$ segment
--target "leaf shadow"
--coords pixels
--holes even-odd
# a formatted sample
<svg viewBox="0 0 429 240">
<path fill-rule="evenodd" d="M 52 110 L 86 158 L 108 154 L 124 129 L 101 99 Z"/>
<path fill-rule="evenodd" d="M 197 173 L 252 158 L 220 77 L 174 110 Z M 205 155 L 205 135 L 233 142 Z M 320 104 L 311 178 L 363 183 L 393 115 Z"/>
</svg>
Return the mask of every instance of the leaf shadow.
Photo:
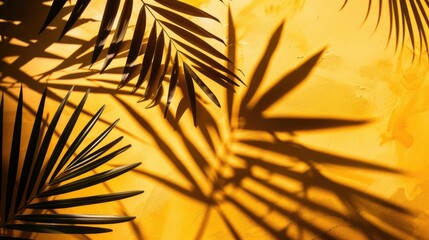
<svg viewBox="0 0 429 240">
<path fill-rule="evenodd" d="M 405 236 L 420 237 L 404 224 L 417 215 L 410 210 L 362 188 L 350 185 L 337 179 L 338 172 L 328 170 L 332 167 L 362 174 L 388 174 L 398 176 L 407 175 L 400 170 L 373 163 L 372 161 L 344 156 L 329 151 L 315 149 L 298 142 L 294 137 L 295 132 L 312 131 L 344 127 L 356 127 L 371 122 L 367 119 L 353 119 L 310 117 L 305 118 L 291 116 L 265 117 L 263 112 L 292 92 L 291 90 L 304 83 L 316 66 L 323 53 L 322 49 L 296 68 L 278 80 L 276 84 L 257 99 L 255 94 L 263 81 L 269 64 L 278 45 L 283 25 L 280 25 L 270 39 L 267 48 L 252 77 L 244 97 L 231 96 L 226 99 L 228 111 L 228 121 L 223 121 L 208 111 L 199 112 L 203 123 L 196 129 L 190 130 L 175 126 L 175 130 L 183 144 L 183 148 L 166 148 L 171 156 L 176 151 L 189 153 L 190 158 L 176 157 L 166 160 L 180 167 L 179 173 L 189 187 L 176 182 L 174 177 L 141 170 L 134 170 L 139 174 L 177 193 L 199 202 L 203 206 L 207 207 L 201 217 L 201 224 L 195 231 L 195 238 L 202 238 L 210 222 L 210 216 L 217 214 L 233 239 L 245 238 L 245 228 L 242 224 L 243 218 L 250 221 L 264 231 L 270 237 L 280 239 L 342 239 L 335 228 L 351 228 L 356 235 L 371 239 L 401 239 Z M 324 204 L 316 193 L 320 191 L 328 195 L 336 204 Z M 282 216 L 282 227 L 270 220 L 271 213 Z M 328 226 L 320 226 L 313 218 L 328 219 Z M 278 133 L 288 133 L 291 137 L 286 140 L 278 137 Z M 226 206 L 235 210 L 239 215 L 230 213 Z M 210 185 L 209 191 L 201 186 Z M 268 141 L 260 136 L 270 136 Z M 227 129 L 226 133 L 219 129 Z M 165 146 L 160 146 L 162 152 Z M 171 111 L 168 118 L 172 118 Z"/>
<path fill-rule="evenodd" d="M 397 213 L 399 217 L 410 218 L 413 214 L 399 206 L 365 191 L 348 186 L 326 176 L 319 170 L 320 166 L 331 165 L 380 173 L 401 174 L 401 172 L 361 160 L 339 156 L 335 154 L 312 149 L 292 141 L 275 140 L 274 142 L 248 141 L 226 137 L 220 133 L 219 128 L 230 129 L 230 136 L 248 129 L 263 133 L 307 131 L 365 124 L 367 120 L 354 120 L 335 118 L 327 119 L 318 117 L 302 118 L 284 116 L 273 118 L 264 117 L 263 112 L 286 95 L 294 88 L 304 82 L 310 72 L 317 66 L 317 62 L 323 51 L 317 53 L 304 63 L 278 81 L 277 85 L 257 101 L 254 97 L 267 72 L 268 67 L 281 38 L 283 23 L 277 29 L 269 42 L 265 52 L 252 76 L 245 96 L 241 99 L 234 98 L 229 93 L 228 102 L 229 121 L 226 125 L 199 105 L 200 123 L 199 128 L 192 131 L 186 131 L 173 122 L 174 118 L 170 110 L 167 119 L 174 128 L 192 159 L 184 159 L 172 145 L 155 130 L 157 126 L 153 126 L 137 111 L 116 95 L 126 94 L 115 89 L 99 87 L 94 91 L 105 94 L 111 94 L 152 137 L 162 153 L 191 187 L 185 187 L 177 183 L 173 179 L 140 169 L 134 171 L 202 204 L 215 209 L 234 239 L 244 238 L 239 220 L 230 216 L 224 208 L 225 203 L 231 204 L 245 216 L 274 237 L 288 239 L 288 230 L 295 226 L 303 232 L 309 232 L 318 238 L 337 239 L 335 235 L 326 229 L 319 226 L 302 216 L 300 212 L 306 209 L 337 218 L 354 228 L 368 238 L 400 239 L 388 230 L 374 223 L 360 209 L 362 203 Z M 252 148 L 276 153 L 288 158 L 292 158 L 306 168 L 299 171 L 278 163 L 277 159 L 266 159 L 253 155 L 243 155 L 234 151 L 232 146 L 238 144 L 251 145 Z M 246 194 L 251 201 L 262 205 L 288 219 L 280 229 L 268 221 L 257 211 L 243 202 L 239 194 L 233 194 L 225 190 L 232 187 L 242 194 Z M 43 84 L 19 70 L 30 59 L 27 55 L 9 66 L 6 62 L 2 67 L 8 71 L 2 77 L 9 75 L 21 81 L 33 89 L 41 92 Z M 346 212 L 322 204 L 307 196 L 309 189 L 321 189 L 330 193 L 341 201 L 347 210 Z M 300 208 L 291 209 L 246 186 L 244 182 L 250 180 L 265 190 L 273 192 L 282 199 L 287 199 L 299 204 Z M 297 191 L 255 174 L 252 169 L 259 168 L 269 172 L 269 176 L 278 177 L 301 183 L 303 188 Z M 38 50 L 40 56 L 56 58 L 62 57 L 49 55 L 46 51 L 50 37 L 55 35 L 59 30 L 48 31 L 43 40 L 37 41 L 36 46 L 28 39 L 21 40 Z M 211 150 L 210 154 L 203 152 L 192 140 L 197 133 L 201 133 Z M 82 47 L 74 55 L 76 59 L 91 46 L 78 39 L 64 37 L 63 42 L 79 43 Z M 369 207 L 365 213 L 377 217 L 382 223 L 389 224 L 382 214 Z M 235 43 L 234 24 L 230 21 L 229 30 L 231 43 Z M 247 167 L 238 167 L 230 163 L 230 158 L 238 159 Z M 209 182 L 212 186 L 211 192 L 203 189 L 199 181 Z M 207 223 L 205 219 L 196 236 L 203 236 Z M 211 163 L 208 156 L 216 156 L 221 168 Z M 77 63 L 72 59 L 54 71 Z M 398 231 L 412 235 L 399 224 Z M 65 84 L 53 84 L 55 88 L 65 88 Z M 190 169 L 186 163 L 190 162 L 198 168 Z M 232 174 L 226 175 L 222 168 L 228 168 Z M 138 139 L 140 138 L 122 128 L 122 130 Z M 240 106 L 238 111 L 234 111 L 233 104 Z M 207 177 L 201 180 L 196 177 L 201 174 Z M 92 72 L 79 77 L 89 78 Z M 1 34 L 7 39 L 14 35 Z M 56 94 L 50 93 L 51 98 L 56 99 Z M 244 119 L 245 124 L 240 126 L 239 122 Z M 235 54 L 232 46 L 230 56 Z M 78 86 L 77 91 L 83 90 L 82 86 Z M 84 55 L 81 59 L 88 59 L 88 55 Z M 44 12 L 48 10 L 40 4 Z M 106 70 L 116 74 L 116 70 Z M 19 50 L 23 52 L 30 46 Z M 300 238 L 304 239 L 305 234 L 301 234 Z M 219 152 L 227 152 L 220 156 Z M 210 178 L 208 173 L 214 173 Z M 214 142 L 217 137 L 220 141 Z"/>
<path fill-rule="evenodd" d="M 47 84 L 49 87 L 47 97 L 56 101 L 60 102 L 62 98 L 51 89 L 59 89 L 66 90 L 77 83 L 70 81 L 71 77 L 75 78 L 87 78 L 91 76 L 98 75 L 98 72 L 92 71 L 76 73 L 68 76 L 64 76 L 64 84 L 60 83 L 50 83 L 49 78 L 50 74 L 63 70 L 78 64 L 82 64 L 81 67 L 87 67 L 84 64 L 90 55 L 86 53 L 94 44 L 95 38 L 88 41 L 84 39 L 68 36 L 62 38 L 61 43 L 80 46 L 68 58 L 52 53 L 49 49 L 56 41 L 60 33 L 60 29 L 67 23 L 62 19 L 72 11 L 72 6 L 66 6 L 60 13 L 57 19 L 52 22 L 52 26 L 44 31 L 40 36 L 35 30 L 38 25 L 42 23 L 44 16 L 49 11 L 49 6 L 45 5 L 43 1 L 36 0 L 30 2 L 23 7 L 21 2 L 13 1 L 8 1 L 0 6 L 0 17 L 3 26 L 0 29 L 0 34 L 2 38 L 0 42 L 0 78 L 2 81 L 2 90 L 7 92 L 7 89 L 14 88 L 19 84 L 23 84 L 27 87 L 41 94 Z M 25 65 L 36 58 L 44 58 L 62 61 L 58 65 L 46 72 L 31 76 L 25 70 Z M 92 88 L 92 92 L 99 94 L 108 94 L 119 93 L 128 95 L 129 93 L 123 90 L 117 90 L 116 86 L 106 87 L 94 82 L 99 86 Z M 89 19 L 80 19 L 72 27 L 76 28 L 86 23 L 95 20 Z M 84 92 L 90 87 L 82 84 L 75 87 L 78 92 Z M 122 127 L 117 128 L 124 133 L 139 139 L 139 137 Z M 24 108 L 34 115 L 36 113 L 24 102 Z M 74 103 L 67 102 L 68 107 L 77 107 Z M 83 113 L 88 116 L 92 115 L 86 109 Z M 103 117 L 101 121 L 108 125 L 109 122 Z M 10 61 L 6 59 L 16 56 L 18 57 Z M 110 73 L 115 73 L 117 70 L 111 68 Z M 125 45 L 129 44 L 128 40 Z"/>
<path fill-rule="evenodd" d="M 428 3 L 423 1 L 408 1 L 404 0 L 394 1 L 374 1 L 368 0 L 368 5 L 364 21 L 365 23 L 367 21 L 371 13 L 375 11 L 377 15 L 377 21 L 374 29 L 377 30 L 381 22 L 387 14 L 389 25 L 387 45 L 394 39 L 395 52 L 402 52 L 408 40 L 411 42 L 411 49 L 413 53 L 412 62 L 417 55 L 420 59 L 423 54 L 429 56 L 427 32 L 429 29 L 428 8 Z M 345 0 L 341 9 L 344 9 L 349 2 L 349 0 Z"/>
</svg>

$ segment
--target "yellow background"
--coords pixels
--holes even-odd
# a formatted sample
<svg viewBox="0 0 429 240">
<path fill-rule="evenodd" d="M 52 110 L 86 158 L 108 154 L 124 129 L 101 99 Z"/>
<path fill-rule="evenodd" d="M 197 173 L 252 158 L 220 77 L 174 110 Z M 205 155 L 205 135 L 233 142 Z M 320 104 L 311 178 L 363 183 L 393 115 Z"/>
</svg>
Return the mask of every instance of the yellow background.
<svg viewBox="0 0 429 240">
<path fill-rule="evenodd" d="M 83 15 L 84 23 L 70 31 L 60 42 L 56 42 L 65 20 L 58 17 L 47 31 L 37 35 L 51 2 L 34 1 L 18 4 L 0 2 L 10 8 L 8 15 L 17 17 L 12 21 L 2 20 L 2 34 L 7 38 L 1 40 L 1 84 L 5 98 L 5 126 L 12 126 L 19 87 L 22 83 L 27 114 L 23 121 L 30 126 L 44 85 L 49 87 L 46 119 L 52 118 L 59 98 L 65 95 L 70 86 L 76 86 L 69 102 L 77 104 L 88 86 L 92 91 L 84 109 L 93 114 L 105 103 L 106 109 L 101 117 L 107 123 L 99 123 L 90 137 L 94 137 L 117 118 L 122 118 L 110 139 L 123 135 L 123 142 L 132 144 L 132 148 L 103 169 L 119 164 L 142 161 L 138 169 L 98 187 L 79 194 L 142 189 L 144 194 L 115 203 L 95 205 L 66 211 L 76 213 L 123 214 L 136 216 L 134 222 L 109 226 L 115 231 L 106 234 L 82 236 L 37 235 L 37 239 L 230 239 L 237 237 L 244 239 L 325 239 L 328 235 L 341 239 L 367 239 L 375 225 L 401 239 L 427 239 L 428 228 L 429 170 L 427 143 L 429 139 L 429 87 L 426 54 L 413 61 L 409 37 L 405 38 L 403 52 L 395 51 L 393 38 L 388 45 L 389 20 L 386 13 L 375 31 L 378 9 L 374 8 L 366 21 L 367 1 L 350 1 L 342 11 L 343 0 L 320 1 L 304 0 L 231 1 L 224 4 L 217 0 L 189 2 L 218 17 L 222 23 L 194 20 L 227 40 L 228 18 L 228 5 L 231 11 L 236 33 L 236 43 L 228 48 L 235 51 L 235 66 L 244 72 L 243 82 L 248 83 L 264 54 L 270 37 L 284 20 L 282 35 L 252 104 L 283 76 L 298 67 L 319 51 L 325 49 L 317 64 L 305 81 L 265 111 L 263 116 L 319 117 L 370 121 L 362 125 L 313 131 L 284 132 L 271 134 L 266 131 L 248 131 L 241 129 L 244 119 L 234 119 L 230 129 L 224 88 L 208 83 L 223 104 L 220 110 L 198 89 L 201 101 L 218 125 L 222 138 L 213 137 L 214 152 L 200 130 L 209 121 L 204 113 L 199 112 L 199 128 L 193 128 L 190 110 L 186 111 L 176 127 L 177 119 L 164 119 L 162 106 L 145 109 L 147 103 L 137 103 L 144 91 L 130 94 L 131 86 L 115 91 L 121 73 L 114 70 L 125 63 L 125 55 L 114 61 L 105 74 L 97 74 L 104 61 L 100 60 L 89 70 L 91 47 L 79 53 L 81 46 L 92 46 L 102 16 L 104 1 L 93 0 Z M 312 182 L 301 181 L 260 165 L 249 167 L 235 153 L 253 157 L 294 172 L 304 179 L 315 177 L 307 164 L 291 155 L 287 149 L 281 154 L 243 144 L 241 140 L 252 139 L 274 142 L 276 138 L 322 152 L 356 159 L 361 162 L 374 164 L 401 171 L 396 173 L 344 165 L 338 162 L 317 164 L 317 169 L 334 183 L 315 188 Z M 338 183 L 410 210 L 410 214 L 402 214 L 383 205 L 376 204 L 366 195 L 354 195 L 338 187 Z M 235 95 L 234 113 L 248 88 L 242 85 Z M 171 107 L 174 117 L 181 97 L 181 92 L 176 95 Z M 198 160 L 189 150 L 188 145 L 194 146 L 202 155 Z M 311 204 L 319 205 L 344 217 L 337 217 Z M 69 104 L 63 115 L 70 116 L 74 110 Z M 83 127 L 89 116 L 85 114 L 77 127 Z M 208 127 L 211 136 L 215 135 L 214 127 Z M 10 136 L 12 129 L 6 127 L 6 136 Z M 197 163 L 206 163 L 203 172 Z M 350 224 L 359 221 L 365 219 L 360 226 Z M 226 181 L 240 177 L 238 182 Z M 138 8 L 140 3 L 136 0 L 134 8 Z M 6 144 L 5 157 L 10 146 Z M 132 32 L 128 30 L 127 40 Z"/>
</svg>

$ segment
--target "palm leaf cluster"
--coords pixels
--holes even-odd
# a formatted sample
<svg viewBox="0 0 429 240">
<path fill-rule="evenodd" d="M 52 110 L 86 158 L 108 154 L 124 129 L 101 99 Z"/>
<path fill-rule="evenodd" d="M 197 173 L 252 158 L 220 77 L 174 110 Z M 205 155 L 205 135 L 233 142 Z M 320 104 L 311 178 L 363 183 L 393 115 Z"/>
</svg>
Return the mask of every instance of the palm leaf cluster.
<svg viewBox="0 0 429 240">
<path fill-rule="evenodd" d="M 399 47 L 403 49 L 406 36 L 410 38 L 412 50 L 417 51 L 421 54 L 425 51 L 428 52 L 428 45 L 427 32 L 429 24 L 428 9 L 429 11 L 429 2 L 421 0 L 388 0 L 384 1 L 382 0 L 376 1 L 368 0 L 368 8 L 365 19 L 366 20 L 370 13 L 372 8 L 377 8 L 378 4 L 378 12 L 377 27 L 381 20 L 382 16 L 386 8 L 388 14 L 390 23 L 389 26 L 389 34 L 388 41 L 394 36 L 396 40 L 395 45 L 397 51 Z M 349 2 L 349 0 L 345 0 L 343 7 Z"/>
<path fill-rule="evenodd" d="M 189 4 L 180 1 L 156 0 L 152 3 L 144 2 L 139 11 L 121 80 L 117 88 L 121 88 L 130 83 L 138 70 L 137 60 L 140 54 L 144 54 L 136 83 L 132 91 L 134 93 L 145 84 L 145 90 L 140 101 L 154 99 L 149 105 L 158 101 L 162 97 L 163 91 L 162 83 L 167 80 L 169 75 L 169 86 L 166 103 L 165 112 L 166 112 L 172 100 L 179 81 L 184 81 L 189 104 L 192 111 L 195 125 L 196 125 L 196 97 L 194 83 L 208 96 L 213 103 L 220 107 L 220 103 L 215 95 L 203 80 L 207 78 L 230 90 L 234 86 L 238 86 L 237 80 L 241 82 L 240 77 L 220 62 L 231 62 L 224 54 L 214 47 L 212 43 L 226 43 L 220 38 L 187 18 L 196 17 L 220 22 L 216 17 Z M 123 43 L 130 20 L 133 8 L 133 0 L 125 0 L 120 11 L 120 0 L 107 0 L 92 56 L 91 65 L 97 61 L 112 30 L 118 12 L 121 12 L 101 71 L 102 73 L 117 55 Z M 78 0 L 61 34 L 60 39 L 71 29 L 88 5 L 91 0 Z M 59 13 L 67 0 L 54 0 L 41 31 L 45 29 Z M 144 37 L 147 31 L 149 36 L 145 47 L 143 47 Z"/>
<path fill-rule="evenodd" d="M 80 147 L 103 112 L 104 106 L 100 108 L 97 112 L 77 135 L 70 145 L 67 144 L 85 104 L 89 91 L 85 95 L 74 111 L 54 146 L 52 152 L 49 150 L 55 133 L 58 132 L 57 124 L 72 90 L 70 90 L 61 103 L 52 119 L 48 125 L 45 133 L 43 135 L 43 118 L 46 95 L 46 88 L 43 94 L 34 121 L 25 156 L 21 157 L 20 153 L 24 146 L 21 142 L 23 115 L 23 94 L 21 89 L 18 101 L 9 159 L 5 158 L 2 153 L 2 167 L 7 171 L 0 170 L 0 174 L 7 173 L 5 177 L 0 175 L 3 180 L 0 186 L 1 201 L 5 203 L 1 207 L 0 222 L 0 235 L 10 235 L 15 230 L 45 233 L 61 233 L 84 234 L 109 232 L 111 229 L 87 226 L 93 224 L 107 224 L 118 223 L 132 220 L 135 217 L 110 215 L 76 214 L 59 214 L 56 209 L 77 207 L 92 204 L 103 203 L 127 198 L 142 193 L 142 191 L 132 191 L 71 198 L 64 198 L 59 195 L 73 192 L 106 182 L 125 173 L 138 166 L 141 163 L 134 163 L 95 174 L 94 169 L 102 165 L 128 149 L 130 145 L 114 150 L 115 146 L 121 141 L 122 137 L 116 139 L 96 149 L 118 122 L 117 120 L 87 145 Z M 4 101 L 2 96 L 0 115 L 0 137 L 3 133 Z M 2 152 L 6 143 L 2 142 Z M 77 153 L 78 148 L 83 150 Z"/>
</svg>

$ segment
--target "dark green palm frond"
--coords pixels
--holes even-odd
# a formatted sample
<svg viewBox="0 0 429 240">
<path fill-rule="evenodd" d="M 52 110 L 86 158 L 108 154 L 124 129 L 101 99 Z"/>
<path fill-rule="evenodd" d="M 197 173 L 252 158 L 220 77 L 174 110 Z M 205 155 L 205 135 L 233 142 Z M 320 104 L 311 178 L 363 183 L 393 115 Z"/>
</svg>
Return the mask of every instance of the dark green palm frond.
<svg viewBox="0 0 429 240">
<path fill-rule="evenodd" d="M 395 47 L 396 51 L 403 48 L 407 37 L 409 38 L 414 55 L 417 53 L 421 55 L 424 52 L 429 53 L 427 33 L 429 26 L 429 2 L 422 0 L 389 0 L 381 1 L 383 0 L 376 1 L 368 0 L 368 8 L 365 19 L 366 21 L 372 9 L 377 9 L 378 18 L 376 27 L 378 27 L 383 15 L 388 15 L 389 21 L 389 34 L 388 41 L 390 42 L 391 38 L 395 37 Z M 350 0 L 345 0 L 343 7 L 344 8 Z"/>
<path fill-rule="evenodd" d="M 131 191 L 70 198 L 61 198 L 56 195 L 77 191 L 106 181 L 123 174 L 139 165 L 140 163 L 131 164 L 88 176 L 84 174 L 102 165 L 128 149 L 130 145 L 114 150 L 113 147 L 123 138 L 121 137 L 93 151 L 116 125 L 116 121 L 77 154 L 77 149 L 81 146 L 104 110 L 104 105 L 98 111 L 80 131 L 70 145 L 66 145 L 73 131 L 89 94 L 89 89 L 70 117 L 59 138 L 56 142 L 52 152 L 48 151 L 49 147 L 54 144 L 52 140 L 54 133 L 59 131 L 57 125 L 68 98 L 72 90 L 65 96 L 49 124 L 45 133 L 41 132 L 46 94 L 46 88 L 43 93 L 30 135 L 26 153 L 24 157 L 20 156 L 21 149 L 25 147 L 21 140 L 23 112 L 23 96 L 21 87 L 13 131 L 11 151 L 9 159 L 2 156 L 2 166 L 7 168 L 5 181 L 0 184 L 1 201 L 5 203 L 2 207 L 0 213 L 0 224 L 1 234 L 11 234 L 10 230 L 14 230 L 47 233 L 60 233 L 79 234 L 100 233 L 112 231 L 106 228 L 87 226 L 93 224 L 105 224 L 118 223 L 132 220 L 135 217 L 109 215 L 69 214 L 49 213 L 50 209 L 68 208 L 119 200 L 140 194 L 143 191 Z M 0 134 L 2 134 L 4 101 L 2 97 L 0 112 Z M 39 209 L 38 214 L 32 214 L 32 209 Z M 56 200 L 51 200 L 50 196 L 55 196 Z"/>
<path fill-rule="evenodd" d="M 195 125 L 196 125 L 196 95 L 194 89 L 195 82 L 211 101 L 220 107 L 219 101 L 202 79 L 209 79 L 229 89 L 234 85 L 238 86 L 237 80 L 243 83 L 239 77 L 223 65 L 222 62 L 232 62 L 212 44 L 226 44 L 221 38 L 210 32 L 189 19 L 189 17 L 196 17 L 220 22 L 218 18 L 189 4 L 179 1 L 153 0 L 152 2 L 142 1 L 143 5 L 139 9 L 139 14 L 136 20 L 133 34 L 122 76 L 118 89 L 123 87 L 133 80 L 133 76 L 138 75 L 137 81 L 134 85 L 132 93 L 144 87 L 145 91 L 140 101 L 153 100 L 148 106 L 156 103 L 163 93 L 161 84 L 169 79 L 170 90 L 167 99 L 166 111 L 170 104 L 176 88 L 178 81 L 182 81 L 186 87 L 185 93 L 190 103 Z M 126 0 L 122 5 L 122 10 L 120 10 L 121 0 L 107 0 L 92 56 L 91 65 L 97 61 L 112 30 L 118 12 L 121 12 L 116 29 L 110 44 L 101 72 L 105 70 L 118 53 L 123 42 L 130 20 L 133 7 L 133 0 Z M 61 37 L 68 32 L 83 12 L 91 0 L 78 0 L 62 32 Z M 54 0 L 41 32 L 47 27 L 64 6 L 65 0 Z M 140 54 L 144 55 L 140 70 L 138 70 L 139 65 L 136 61 Z M 143 47 L 145 33 L 149 35 L 146 46 Z M 167 71 L 172 67 L 171 73 Z"/>
</svg>

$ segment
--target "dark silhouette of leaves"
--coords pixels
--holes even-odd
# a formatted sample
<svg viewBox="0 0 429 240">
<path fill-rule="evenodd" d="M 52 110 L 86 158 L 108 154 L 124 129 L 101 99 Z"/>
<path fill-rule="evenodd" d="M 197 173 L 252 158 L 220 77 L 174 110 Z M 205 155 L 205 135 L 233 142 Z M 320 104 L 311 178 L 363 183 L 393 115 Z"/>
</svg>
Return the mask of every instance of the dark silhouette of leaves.
<svg viewBox="0 0 429 240">
<path fill-rule="evenodd" d="M 194 87 L 191 75 L 189 71 L 189 69 L 185 64 L 185 69 L 184 67 L 185 72 L 186 90 L 187 90 L 189 103 L 191 107 L 194 123 L 195 127 L 197 125 L 196 106 L 196 99 Z"/>
<path fill-rule="evenodd" d="M 130 81 L 131 74 L 134 69 L 135 65 L 136 64 L 134 64 L 138 56 L 146 28 L 146 12 L 144 6 L 142 6 L 139 13 L 137 20 L 135 29 L 131 43 L 130 49 L 127 57 L 126 64 L 124 68 L 121 81 L 118 87 L 118 89 L 122 87 L 127 83 Z"/>
<path fill-rule="evenodd" d="M 246 93 L 226 99 L 229 121 L 223 121 L 203 108 L 198 109 L 200 126 L 193 130 L 201 133 L 197 140 L 197 133 L 186 130 L 179 125 L 173 125 L 185 147 L 178 150 L 174 147 L 163 144 L 162 138 L 158 135 L 156 141 L 163 153 L 169 156 L 169 161 L 178 171 L 177 176 L 164 176 L 148 171 L 137 170 L 136 172 L 147 178 L 157 182 L 177 193 L 199 202 L 207 208 L 200 218 L 201 224 L 196 234 L 196 238 L 204 236 L 207 220 L 215 211 L 222 220 L 232 239 L 245 239 L 238 227 L 242 218 L 237 219 L 229 215 L 229 211 L 239 212 L 270 236 L 267 238 L 284 239 L 305 239 L 311 237 L 325 239 L 340 239 L 335 231 L 311 221 L 312 217 L 331 220 L 350 227 L 364 238 L 371 239 L 401 239 L 401 236 L 417 236 L 404 226 L 396 225 L 394 230 L 388 226 L 390 219 L 384 218 L 377 212 L 381 209 L 395 215 L 399 219 L 409 219 L 414 216 L 413 212 L 365 190 L 343 183 L 334 177 L 335 173 L 330 171 L 331 167 L 358 171 L 358 174 L 373 172 L 381 174 L 402 174 L 402 171 L 377 164 L 371 161 L 358 159 L 309 147 L 296 141 L 294 137 L 295 132 L 323 130 L 329 128 L 354 127 L 368 123 L 367 119 L 344 119 L 337 117 L 313 117 L 279 116 L 269 117 L 265 115 L 266 110 L 292 92 L 296 88 L 306 82 L 323 54 L 322 50 L 310 56 L 301 64 L 283 76 L 270 88 L 258 95 L 254 95 L 265 79 L 268 67 L 279 42 L 282 29 L 281 24 L 271 37 L 262 57 L 253 73 Z M 340 206 L 326 204 L 325 200 L 321 202 L 316 194 L 310 194 L 313 190 L 325 192 L 338 202 Z M 193 88 L 191 70 L 195 69 L 199 72 L 198 66 L 183 65 L 188 90 Z M 269 214 L 280 215 L 286 219 L 283 226 L 270 222 Z M 289 132 L 290 140 L 280 139 L 276 133 Z M 186 151 L 192 158 L 180 158 L 178 152 Z M 170 122 L 173 118 L 170 110 L 163 113 Z M 234 42 L 234 29 L 230 29 L 230 41 Z M 192 101 L 193 94 L 190 90 L 186 97 Z M 263 139 L 258 136 L 269 135 L 272 138 Z M 224 174 L 223 169 L 228 169 L 228 174 Z M 227 133 L 218 129 L 229 129 Z M 288 185 L 297 183 L 296 188 Z M 267 209 L 261 212 L 259 208 Z"/>
<path fill-rule="evenodd" d="M 269 63 L 274 52 L 279 42 L 284 25 L 283 21 L 277 28 L 275 32 L 271 37 L 265 52 L 264 57 L 260 61 L 249 82 L 249 86 L 241 102 L 240 109 L 240 113 L 245 111 L 246 105 L 251 101 L 264 77 Z"/>
<path fill-rule="evenodd" d="M 429 54 L 427 34 L 429 26 L 428 9 L 429 5 L 429 1 L 417 0 L 410 1 L 404 0 L 382 0 L 376 1 L 368 0 L 368 8 L 365 19 L 366 21 L 370 13 L 372 8 L 378 8 L 378 19 L 376 25 L 377 28 L 383 16 L 388 14 L 389 22 L 389 32 L 388 43 L 395 34 L 395 49 L 403 49 L 405 42 L 405 37 L 410 37 L 411 45 L 413 52 L 413 57 L 418 51 L 418 56 L 425 52 Z M 342 9 L 346 6 L 349 0 L 345 0 Z M 387 5 L 389 8 L 382 8 Z"/>
<path fill-rule="evenodd" d="M 111 43 L 109 47 L 107 55 L 103 66 L 100 71 L 101 73 L 106 69 L 109 64 L 118 53 L 123 41 L 131 16 L 133 5 L 133 0 L 125 0 L 119 21 L 118 26 L 116 30 Z"/>
<path fill-rule="evenodd" d="M 101 52 L 103 48 L 109 34 L 113 26 L 114 21 L 119 8 L 120 0 L 107 0 L 106 2 L 106 6 L 100 26 L 91 61 L 91 65 L 95 63 Z"/>
<path fill-rule="evenodd" d="M 167 99 L 166 108 L 165 106 L 164 116 L 166 117 L 168 110 L 169 105 L 170 105 L 176 88 L 179 74 L 179 65 L 178 67 L 179 62 L 178 58 L 178 54 L 176 53 L 174 60 L 172 72 L 170 82 L 168 94 Z"/>
<path fill-rule="evenodd" d="M 11 231 L 4 231 L 4 229 L 26 231 L 30 232 L 84 234 L 107 232 L 111 229 L 84 226 L 90 224 L 105 224 L 118 223 L 132 220 L 135 217 L 107 215 L 69 214 L 52 214 L 48 212 L 41 214 L 30 213 L 27 209 L 45 209 L 68 208 L 108 202 L 126 198 L 142 193 L 142 191 L 135 191 L 88 196 L 55 200 L 49 200 L 44 197 L 75 191 L 101 183 L 125 173 L 139 165 L 141 163 L 136 163 L 118 167 L 114 169 L 82 178 L 84 174 L 104 164 L 126 150 L 130 145 L 111 151 L 112 147 L 119 142 L 120 138 L 95 151 L 91 152 L 112 129 L 116 122 L 92 142 L 79 154 L 73 159 L 74 165 L 65 170 L 64 167 L 81 144 L 99 118 L 105 106 L 98 111 L 78 134 L 69 148 L 65 147 L 83 110 L 84 104 L 88 96 L 89 90 L 85 95 L 69 119 L 58 140 L 54 142 L 53 138 L 61 115 L 71 91 L 65 96 L 52 119 L 45 134 L 41 127 L 47 90 L 45 89 L 42 96 L 28 143 L 27 150 L 24 159 L 19 156 L 21 149 L 25 147 L 21 142 L 21 133 L 23 114 L 24 96 L 21 88 L 19 96 L 12 139 L 10 158 L 2 158 L 2 166 L 8 166 L 7 173 L 7 180 L 0 183 L 0 191 L 1 201 L 5 203 L 0 210 L 1 216 L 0 227 L 3 231 L 1 238 L 14 238 Z M 3 122 L 3 98 L 1 104 L 0 122 Z M 72 182 L 62 185 L 57 183 L 74 178 Z M 47 151 L 53 143 L 54 145 L 52 152 Z M 19 172 L 17 166 L 22 166 Z M 41 144 L 37 143 L 41 138 Z M 112 152 L 104 155 L 107 151 Z"/>
<path fill-rule="evenodd" d="M 317 63 L 324 51 L 324 50 L 317 53 L 296 69 L 290 73 L 289 73 L 276 84 L 267 91 L 257 102 L 254 107 L 249 110 L 252 112 L 262 112 L 267 109 L 271 106 L 279 99 L 300 84 L 309 75 L 311 70 L 315 67 Z"/>
<path fill-rule="evenodd" d="M 180 12 L 190 15 L 198 17 L 210 18 L 218 22 L 220 22 L 217 18 L 210 14 L 192 6 L 186 3 L 179 1 L 159 0 L 155 0 L 156 2 L 161 4 L 164 6 L 177 11 Z"/>
<path fill-rule="evenodd" d="M 131 82 L 135 70 L 135 62 L 139 55 L 140 49 L 143 44 L 143 37 L 146 31 L 146 24 L 150 22 L 152 26 L 144 53 L 142 65 L 137 81 L 134 85 L 133 93 L 143 87 L 146 89 L 140 102 L 152 99 L 151 105 L 158 104 L 160 97 L 159 92 L 167 78 L 165 73 L 169 66 L 174 67 L 174 63 L 169 59 L 170 54 L 178 54 L 178 67 L 187 66 L 187 70 L 182 69 L 192 75 L 192 79 L 200 86 L 202 90 L 216 105 L 220 106 L 214 94 L 205 84 L 198 74 L 203 74 L 206 78 L 211 79 L 221 85 L 227 87 L 223 81 L 239 86 L 226 75 L 229 74 L 241 82 L 243 81 L 234 73 L 225 67 L 219 61 L 232 62 L 208 40 L 214 40 L 226 45 L 222 38 L 208 31 L 194 21 L 190 20 L 189 17 L 202 18 L 220 22 L 218 18 L 187 3 L 179 1 L 156 0 L 152 3 L 143 2 L 137 19 L 126 62 L 121 80 L 118 85 L 118 90 Z M 117 16 L 121 0 L 107 0 L 106 4 L 90 63 L 93 65 L 97 60 L 103 49 Z M 101 72 L 105 72 L 109 64 L 118 54 L 126 33 L 133 7 L 133 0 L 125 0 L 112 41 L 105 57 Z M 68 32 L 80 17 L 91 0 L 79 0 L 75 5 L 72 12 L 62 32 L 61 37 Z M 61 11 L 66 1 L 54 1 L 49 13 L 42 27 L 42 32 Z M 201 71 L 194 71 L 188 61 L 191 61 L 198 66 Z M 164 71 L 160 73 L 161 61 L 165 56 Z M 192 115 L 196 117 L 196 108 L 191 104 Z M 179 73 L 177 80 L 187 82 Z M 172 96 L 168 95 L 166 101 L 172 102 Z M 144 84 L 148 74 L 148 85 Z M 167 45 L 169 50 L 164 52 Z M 169 92 L 174 95 L 174 90 Z M 183 40 L 190 44 L 184 44 Z M 194 55 L 189 56 L 185 52 Z M 167 39 L 164 40 L 164 34 Z"/>
</svg>

